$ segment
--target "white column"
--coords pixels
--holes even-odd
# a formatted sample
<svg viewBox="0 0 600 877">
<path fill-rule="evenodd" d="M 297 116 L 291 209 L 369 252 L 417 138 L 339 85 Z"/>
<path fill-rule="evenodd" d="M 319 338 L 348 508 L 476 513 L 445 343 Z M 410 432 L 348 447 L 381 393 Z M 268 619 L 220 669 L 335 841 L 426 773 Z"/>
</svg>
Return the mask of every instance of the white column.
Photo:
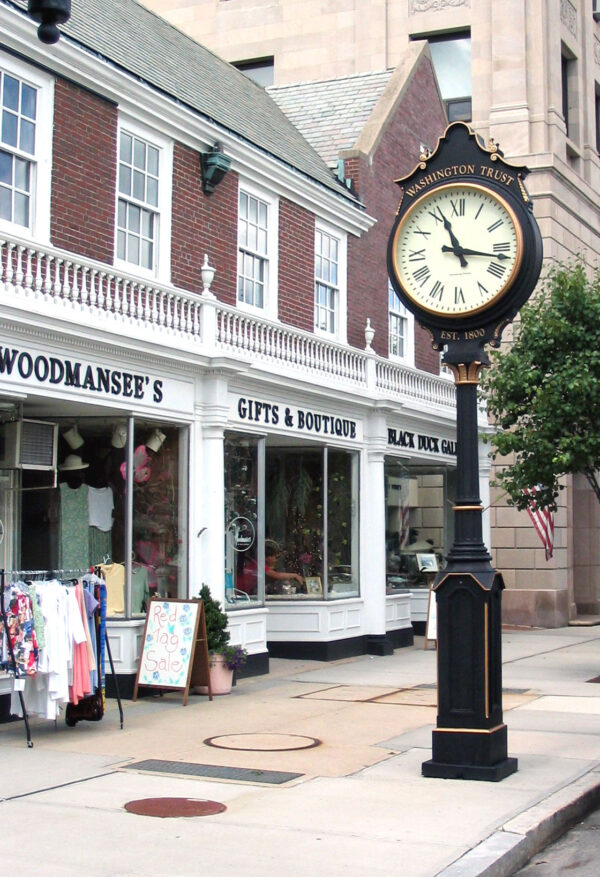
<svg viewBox="0 0 600 877">
<path fill-rule="evenodd" d="M 384 460 L 387 432 L 385 416 L 378 412 L 370 416 L 366 424 L 366 452 L 364 456 L 363 475 L 361 491 L 361 594 L 364 600 L 365 634 L 375 636 L 385 636 L 386 587 L 385 524 Z"/>
<path fill-rule="evenodd" d="M 198 593 L 202 584 L 207 584 L 215 598 L 223 603 L 225 591 L 224 572 L 224 434 L 228 415 L 226 378 L 217 372 L 204 376 L 201 391 L 202 402 L 197 406 L 198 418 L 192 434 L 194 466 L 190 476 L 191 522 L 190 581 L 195 583 L 194 595 Z"/>
</svg>

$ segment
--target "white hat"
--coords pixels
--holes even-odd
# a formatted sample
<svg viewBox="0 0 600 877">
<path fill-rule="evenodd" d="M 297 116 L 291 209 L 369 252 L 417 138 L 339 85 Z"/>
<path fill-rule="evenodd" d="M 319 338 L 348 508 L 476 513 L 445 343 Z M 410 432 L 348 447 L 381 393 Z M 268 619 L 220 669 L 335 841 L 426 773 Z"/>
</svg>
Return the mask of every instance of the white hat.
<svg viewBox="0 0 600 877">
<path fill-rule="evenodd" d="M 77 450 L 79 448 L 84 444 L 84 440 L 79 433 L 77 423 L 70 428 L 70 429 L 63 433 L 63 437 L 68 444 L 73 450 Z"/>
<path fill-rule="evenodd" d="M 72 471 L 84 469 L 89 467 L 89 464 L 83 462 L 81 457 L 75 454 L 67 455 L 65 461 L 57 467 L 62 471 Z"/>
<path fill-rule="evenodd" d="M 159 451 L 167 436 L 158 429 L 155 429 L 146 442 L 146 447 L 155 452 L 156 453 Z"/>
<path fill-rule="evenodd" d="M 111 445 L 116 448 L 121 448 L 125 447 L 127 440 L 127 425 L 124 423 L 118 422 L 113 426 Z"/>
</svg>

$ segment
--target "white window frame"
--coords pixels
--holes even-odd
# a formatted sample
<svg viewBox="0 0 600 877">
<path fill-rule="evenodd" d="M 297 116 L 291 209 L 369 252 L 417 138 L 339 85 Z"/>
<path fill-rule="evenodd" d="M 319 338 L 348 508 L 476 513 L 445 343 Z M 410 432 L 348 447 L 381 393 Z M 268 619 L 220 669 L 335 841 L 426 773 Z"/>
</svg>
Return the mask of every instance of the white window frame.
<svg viewBox="0 0 600 877">
<path fill-rule="evenodd" d="M 343 343 L 347 343 L 347 234 L 332 226 L 317 221 L 315 225 L 315 261 L 313 291 L 313 306 L 315 311 L 314 324 L 315 333 L 322 337 L 331 339 Z M 327 331 L 317 326 L 316 315 L 316 298 L 317 282 L 323 283 L 321 279 L 317 277 L 317 264 L 316 255 L 317 237 L 319 233 L 327 235 L 338 242 L 338 272 L 337 285 L 325 283 L 324 285 L 329 286 L 334 290 L 334 296 L 335 300 L 334 307 L 335 314 L 334 319 L 335 326 L 333 332 Z"/>
<path fill-rule="evenodd" d="M 414 316 L 399 300 L 397 307 L 392 308 L 390 304 L 390 299 L 395 293 L 391 283 L 388 278 L 388 353 L 390 360 L 401 362 L 406 365 L 414 367 L 415 356 L 414 345 Z M 391 346 L 392 336 L 392 318 L 400 319 L 405 321 L 404 352 L 401 356 L 392 352 Z"/>
<path fill-rule="evenodd" d="M 245 179 L 240 177 L 238 189 L 237 210 L 238 222 L 236 280 L 236 305 L 241 310 L 274 320 L 278 319 L 278 255 L 279 233 L 279 200 L 275 195 Z M 240 237 L 240 207 L 242 193 L 267 205 L 267 220 L 266 251 L 252 250 L 246 247 L 242 247 Z M 239 299 L 239 262 L 241 250 L 264 260 L 265 271 L 264 276 L 263 305 L 258 306 Z"/>
<path fill-rule="evenodd" d="M 125 114 L 120 114 L 118 122 L 116 156 L 115 217 L 114 241 L 115 265 L 130 273 L 159 280 L 169 284 L 171 277 L 172 190 L 173 170 L 173 141 L 159 134 L 154 130 L 143 125 Z M 156 148 L 159 152 L 158 185 L 158 204 L 156 211 L 158 229 L 155 240 L 153 265 L 150 269 L 118 257 L 118 227 L 120 194 L 119 189 L 120 157 L 120 145 L 122 132 L 130 134 Z M 132 203 L 143 204 L 132 199 Z"/>
<path fill-rule="evenodd" d="M 0 52 L 0 67 L 9 75 L 36 89 L 35 151 L 32 156 L 0 143 L 0 148 L 14 155 L 24 157 L 31 162 L 29 224 L 25 226 L 0 218 L 0 230 L 41 243 L 50 244 L 51 212 L 52 132 L 54 108 L 54 78 L 44 72 L 20 62 L 17 58 Z"/>
</svg>

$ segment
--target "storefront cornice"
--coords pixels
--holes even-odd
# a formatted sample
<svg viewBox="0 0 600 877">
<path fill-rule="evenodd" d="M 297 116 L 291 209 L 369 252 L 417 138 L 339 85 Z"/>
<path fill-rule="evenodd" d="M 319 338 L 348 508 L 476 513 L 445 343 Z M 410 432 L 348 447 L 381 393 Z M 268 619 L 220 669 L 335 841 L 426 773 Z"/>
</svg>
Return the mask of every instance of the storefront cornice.
<svg viewBox="0 0 600 877">
<path fill-rule="evenodd" d="M 6 337 L 20 337 L 27 341 L 36 340 L 50 345 L 57 350 L 68 349 L 96 356 L 118 358 L 126 362 L 143 364 L 162 369 L 168 367 L 169 371 L 175 371 L 188 376 L 193 368 L 198 369 L 198 358 L 185 359 L 178 353 L 173 353 L 172 348 L 165 348 L 164 355 L 157 351 L 155 343 L 137 348 L 131 346 L 131 339 L 126 339 L 127 347 L 114 342 L 114 337 L 109 340 L 87 332 L 84 327 L 73 328 L 59 325 L 52 321 L 46 325 L 32 324 L 20 315 L 9 315 L 5 312 L 4 317 L 0 319 L 0 333 L 4 333 Z M 202 357 L 203 363 L 207 359 Z"/>
</svg>

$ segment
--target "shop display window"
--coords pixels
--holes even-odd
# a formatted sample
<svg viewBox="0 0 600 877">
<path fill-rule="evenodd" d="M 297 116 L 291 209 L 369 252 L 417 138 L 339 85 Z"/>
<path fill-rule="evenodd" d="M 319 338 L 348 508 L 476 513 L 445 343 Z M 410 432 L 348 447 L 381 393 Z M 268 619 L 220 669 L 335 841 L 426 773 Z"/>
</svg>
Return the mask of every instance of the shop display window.
<svg viewBox="0 0 600 877">
<path fill-rule="evenodd" d="M 59 418 L 57 485 L 37 488 L 37 472 L 17 472 L 14 538 L 12 549 L 13 567 L 40 570 L 68 578 L 99 567 L 107 583 L 107 616 L 114 618 L 143 617 L 152 596 L 187 597 L 187 490 L 188 430 L 147 420 L 81 416 L 76 419 Z M 134 447 L 132 477 L 128 479 L 127 464 L 128 429 L 133 429 Z"/>
<path fill-rule="evenodd" d="M 149 598 L 153 596 L 175 597 L 187 597 L 187 584 L 185 570 L 186 542 L 184 528 L 187 517 L 184 491 L 185 477 L 181 461 L 187 459 L 187 453 L 182 454 L 182 445 L 187 446 L 187 434 L 173 427 L 145 424 L 135 429 L 134 455 L 132 533 L 131 611 L 133 615 L 144 612 Z"/>
<path fill-rule="evenodd" d="M 386 538 L 386 589 L 388 593 L 410 589 L 429 587 L 438 570 L 444 567 L 445 546 L 449 544 L 448 517 L 446 510 L 452 505 L 448 497 L 450 480 L 447 471 L 434 468 L 411 467 L 393 458 L 386 458 L 385 465 Z"/>
<path fill-rule="evenodd" d="M 264 570 L 264 550 L 262 546 L 262 519 L 264 515 L 258 511 L 263 508 L 262 491 L 262 478 L 259 473 L 264 467 L 264 439 L 242 436 L 227 432 L 225 440 L 225 601 L 228 609 L 241 608 L 264 603 L 264 576 L 260 572 L 261 566 Z"/>
<path fill-rule="evenodd" d="M 265 568 L 266 601 L 322 599 L 334 599 L 358 595 L 358 456 L 354 453 L 326 448 L 312 449 L 268 448 L 266 452 L 265 523 L 266 544 L 273 552 L 273 562 Z"/>
</svg>

